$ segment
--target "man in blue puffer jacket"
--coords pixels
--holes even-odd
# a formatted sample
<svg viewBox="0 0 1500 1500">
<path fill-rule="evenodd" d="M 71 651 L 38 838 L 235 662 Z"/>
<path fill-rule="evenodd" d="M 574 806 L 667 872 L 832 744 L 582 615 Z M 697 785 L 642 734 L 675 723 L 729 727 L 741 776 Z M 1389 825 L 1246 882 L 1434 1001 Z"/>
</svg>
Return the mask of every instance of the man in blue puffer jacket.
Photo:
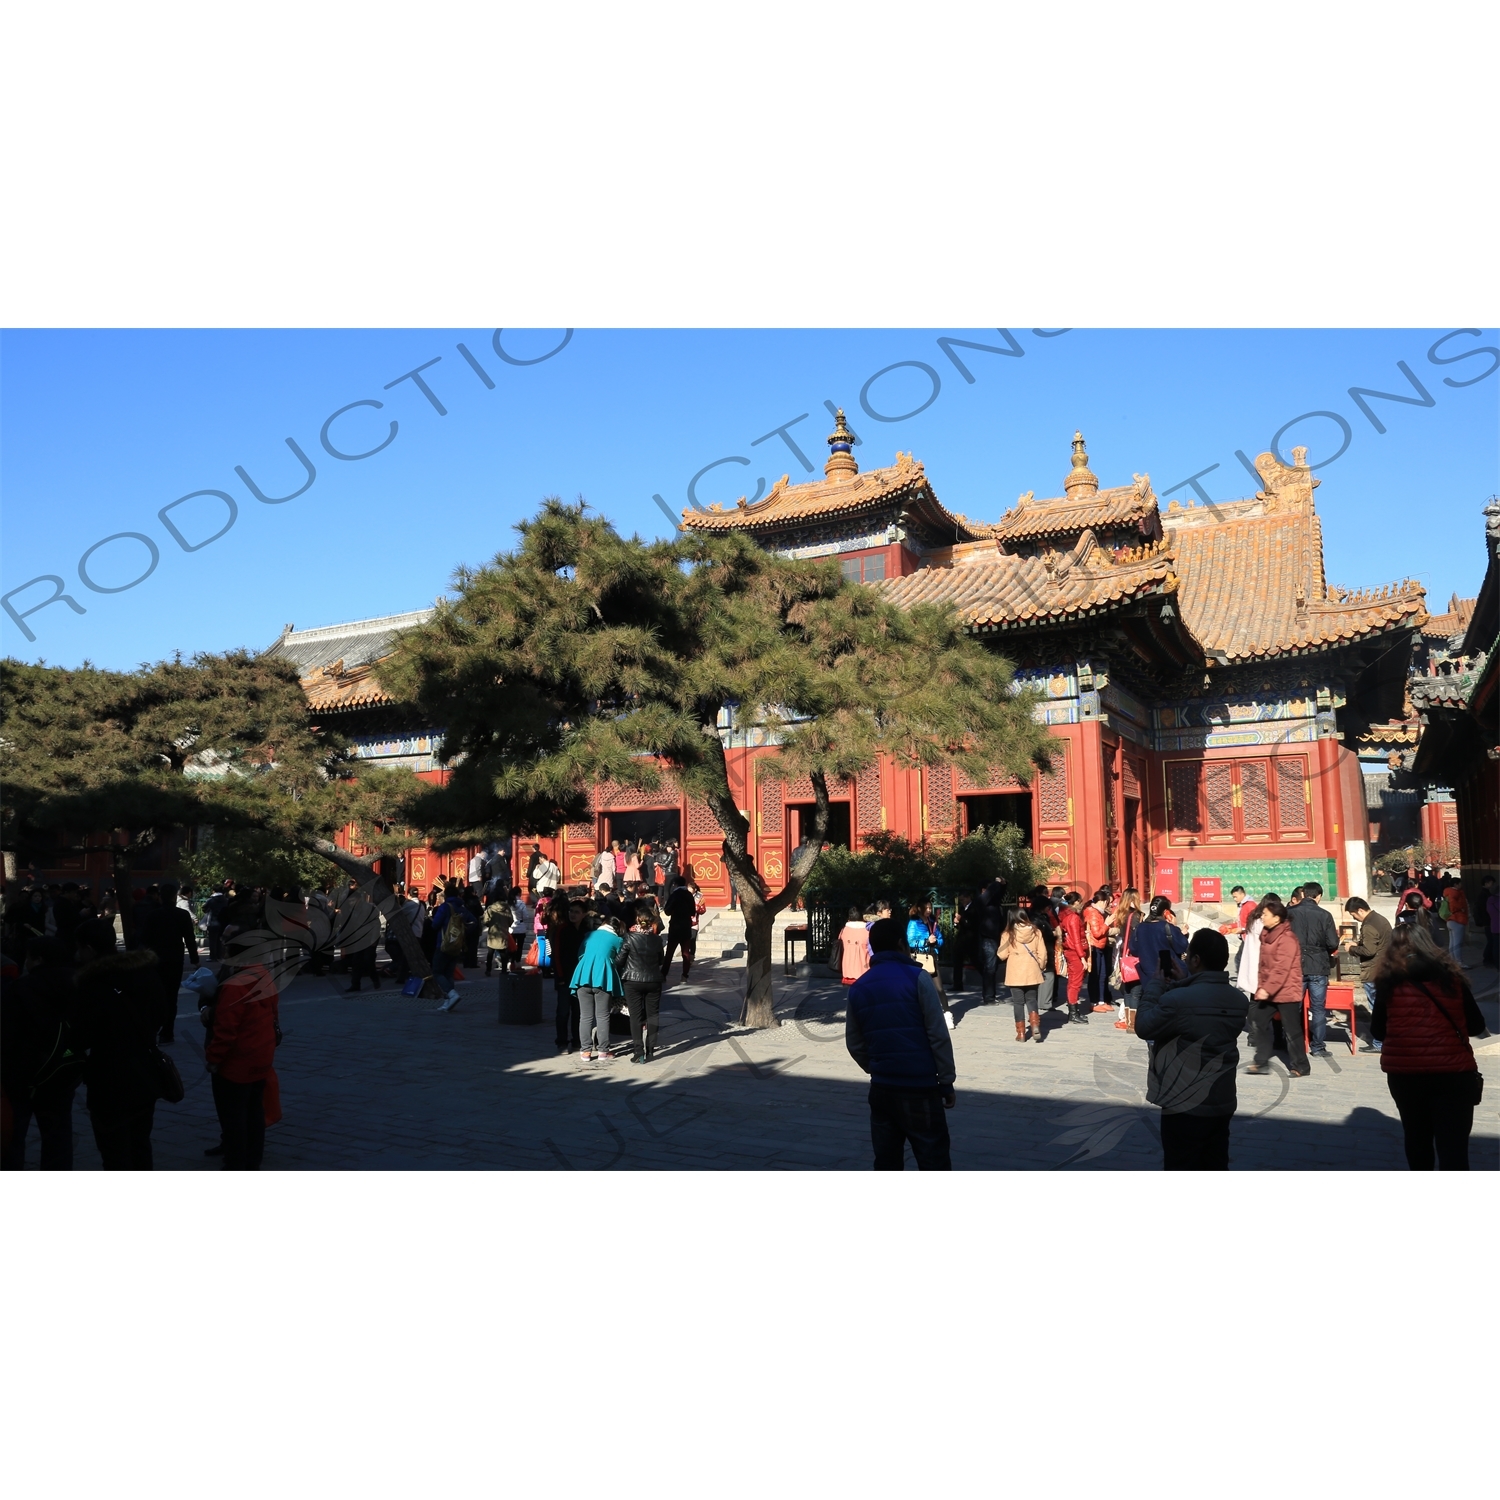
<svg viewBox="0 0 1500 1500">
<path fill-rule="evenodd" d="M 919 1170 L 951 1170 L 949 1134 L 944 1111 L 955 1106 L 954 1082 L 956 1074 L 951 1037 L 944 1021 L 941 999 L 931 976 L 914 962 L 907 951 L 900 923 L 885 917 L 870 927 L 871 967 L 847 992 L 846 1045 L 851 1056 L 871 1077 L 869 1099 L 875 1170 L 903 1170 L 905 1144 L 909 1141 Z"/>
</svg>

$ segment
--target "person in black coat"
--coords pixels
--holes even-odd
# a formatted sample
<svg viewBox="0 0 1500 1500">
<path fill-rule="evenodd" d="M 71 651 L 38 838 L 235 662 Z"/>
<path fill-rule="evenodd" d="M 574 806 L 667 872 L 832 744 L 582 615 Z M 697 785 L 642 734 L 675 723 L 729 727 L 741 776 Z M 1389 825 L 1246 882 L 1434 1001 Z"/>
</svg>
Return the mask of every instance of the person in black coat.
<svg viewBox="0 0 1500 1500">
<path fill-rule="evenodd" d="M 115 908 L 111 898 L 105 898 L 98 912 L 90 903 L 85 902 L 81 907 L 80 920 L 73 933 L 70 957 L 76 956 L 78 948 L 86 946 L 96 954 L 116 951 L 118 943 L 115 927 Z"/>
<path fill-rule="evenodd" d="M 1301 944 L 1303 977 L 1310 1004 L 1309 1013 L 1311 1044 L 1308 1055 L 1316 1057 L 1327 1056 L 1326 1033 L 1327 1028 L 1326 995 L 1332 971 L 1332 962 L 1340 946 L 1338 931 L 1330 913 L 1319 904 L 1324 890 L 1318 882 L 1310 881 L 1301 886 L 1302 900 L 1288 909 L 1288 921 Z"/>
<path fill-rule="evenodd" d="M 60 938 L 43 936 L 30 942 L 24 975 L 6 984 L 0 996 L 0 1083 L 10 1110 L 11 1127 L 0 1162 L 4 1170 L 21 1170 L 24 1166 L 27 1137 L 31 1120 L 35 1117 L 41 1138 L 41 1170 L 71 1170 L 73 1163 L 72 1104 L 84 1062 L 77 1035 L 73 981 L 74 971 L 67 948 Z"/>
<path fill-rule="evenodd" d="M 151 1139 L 156 1101 L 160 1096 L 155 1041 L 160 1025 L 160 985 L 155 954 L 145 949 L 103 955 L 83 964 L 76 977 L 78 1037 L 86 1052 L 84 1068 L 86 1104 L 104 1170 L 152 1170 L 153 1162 Z M 86 950 L 80 950 L 80 959 L 93 956 Z"/>
<path fill-rule="evenodd" d="M 210 960 L 217 961 L 223 958 L 223 930 L 227 913 L 234 900 L 234 884 L 232 879 L 225 879 L 220 887 L 209 896 L 203 907 L 203 913 Z"/>
<path fill-rule="evenodd" d="M 45 936 L 48 911 L 45 889 L 39 885 L 33 885 L 7 906 L 4 920 L 7 931 L 5 941 L 6 951 L 18 965 L 24 963 L 29 944 Z"/>
<path fill-rule="evenodd" d="M 466 928 L 464 962 L 469 971 L 478 972 L 478 949 L 484 917 L 484 908 L 474 887 L 471 883 L 465 889 L 462 899 L 465 909 L 473 919 L 473 925 Z"/>
<path fill-rule="evenodd" d="M 199 964 L 199 953 L 195 927 L 190 914 L 176 904 L 178 887 L 173 882 L 161 885 L 157 902 L 146 902 L 137 911 L 138 926 L 134 938 L 137 949 L 149 950 L 155 957 L 158 978 L 160 1041 L 168 1043 L 175 1041 L 175 1019 L 185 957 L 191 957 L 194 968 Z"/>
<path fill-rule="evenodd" d="M 632 928 L 625 937 L 623 984 L 630 1019 L 633 1063 L 649 1063 L 654 1059 L 659 1035 L 659 1021 L 663 974 L 664 946 L 656 924 L 653 907 L 641 902 Z"/>
<path fill-rule="evenodd" d="M 966 964 L 974 966 L 974 948 L 973 925 L 971 913 L 973 905 L 969 891 L 960 891 L 956 897 L 953 916 L 954 940 L 952 944 L 952 981 L 949 992 L 961 992 L 964 986 L 964 973 Z"/>
<path fill-rule="evenodd" d="M 976 898 L 971 908 L 973 935 L 978 950 L 977 959 L 981 972 L 981 1002 L 987 1004 L 996 1003 L 1000 972 L 998 949 L 1007 921 L 1005 905 L 1006 882 L 997 877 Z"/>
<path fill-rule="evenodd" d="M 1188 943 L 1185 970 L 1174 955 L 1170 958 L 1171 978 L 1159 971 L 1144 975 L 1135 1025 L 1136 1034 L 1151 1045 L 1146 1101 L 1161 1108 L 1160 1131 L 1164 1170 L 1229 1170 L 1230 1123 L 1237 1107 L 1238 1040 L 1246 1024 L 1250 1001 L 1227 974 L 1228 942 L 1222 933 L 1201 928 Z"/>
<path fill-rule="evenodd" d="M 580 1006 L 578 996 L 571 983 L 581 949 L 591 929 L 586 917 L 586 908 L 581 900 L 575 899 L 567 903 L 565 910 L 560 902 L 549 909 L 547 928 L 556 998 L 555 1024 L 557 1049 L 560 1054 L 580 1051 Z"/>
</svg>

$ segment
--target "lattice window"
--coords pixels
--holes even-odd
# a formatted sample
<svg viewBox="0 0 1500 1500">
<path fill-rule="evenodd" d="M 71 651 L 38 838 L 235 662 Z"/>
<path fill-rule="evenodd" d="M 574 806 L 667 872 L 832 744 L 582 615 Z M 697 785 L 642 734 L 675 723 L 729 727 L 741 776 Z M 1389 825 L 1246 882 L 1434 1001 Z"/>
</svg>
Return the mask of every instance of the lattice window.
<svg viewBox="0 0 1500 1500">
<path fill-rule="evenodd" d="M 1168 787 L 1169 835 L 1196 835 L 1202 833 L 1201 798 L 1202 765 L 1194 762 L 1174 762 L 1168 766 Z"/>
<path fill-rule="evenodd" d="M 690 838 L 722 838 L 722 831 L 711 810 L 706 803 L 690 800 L 688 804 L 687 832 Z"/>
<path fill-rule="evenodd" d="M 1277 758 L 1278 823 L 1282 830 L 1294 830 L 1305 829 L 1309 826 L 1306 787 L 1306 763 L 1304 757 Z"/>
<path fill-rule="evenodd" d="M 879 831 L 882 825 L 881 810 L 881 781 L 878 763 L 859 772 L 857 790 L 858 827 L 861 833 Z"/>
<path fill-rule="evenodd" d="M 1234 834 L 1234 820 L 1233 765 L 1228 761 L 1207 762 L 1203 768 L 1203 777 L 1207 815 L 1208 834 Z"/>
<path fill-rule="evenodd" d="M 566 838 L 570 843 L 585 842 L 593 842 L 596 837 L 596 825 L 592 822 L 581 822 L 566 825 Z"/>
<path fill-rule="evenodd" d="M 1265 762 L 1258 760 L 1241 761 L 1239 766 L 1242 810 L 1242 828 L 1245 833 L 1269 833 L 1271 829 L 1269 787 Z"/>
<path fill-rule="evenodd" d="M 602 809 L 621 809 L 645 806 L 647 799 L 646 794 L 637 789 L 622 787 L 610 784 L 601 788 L 599 801 Z"/>
<path fill-rule="evenodd" d="M 1122 778 L 1122 791 L 1124 797 L 1139 800 L 1141 796 L 1142 770 L 1139 763 L 1127 756 L 1123 759 Z"/>
<path fill-rule="evenodd" d="M 1068 798 L 1067 765 L 1065 753 L 1054 754 L 1054 770 L 1037 778 L 1037 799 L 1039 826 L 1057 827 L 1070 825 Z"/>
<path fill-rule="evenodd" d="M 982 785 L 977 783 L 960 767 L 955 769 L 956 791 L 961 792 L 983 792 L 1000 790 L 1026 791 L 1027 787 L 1000 767 L 992 766 L 988 768 L 986 780 Z"/>
<path fill-rule="evenodd" d="M 938 829 L 950 828 L 956 821 L 956 807 L 954 793 L 952 768 L 947 763 L 929 769 L 927 776 L 928 821 L 931 826 Z"/>
<path fill-rule="evenodd" d="M 783 783 L 778 780 L 763 780 L 760 785 L 761 807 L 761 834 L 777 838 L 784 832 L 784 823 Z"/>
<path fill-rule="evenodd" d="M 622 786 L 612 782 L 597 783 L 593 790 L 593 805 L 596 811 L 669 807 L 679 802 L 682 794 L 673 777 L 663 774 L 657 791 L 651 792 Z"/>
</svg>

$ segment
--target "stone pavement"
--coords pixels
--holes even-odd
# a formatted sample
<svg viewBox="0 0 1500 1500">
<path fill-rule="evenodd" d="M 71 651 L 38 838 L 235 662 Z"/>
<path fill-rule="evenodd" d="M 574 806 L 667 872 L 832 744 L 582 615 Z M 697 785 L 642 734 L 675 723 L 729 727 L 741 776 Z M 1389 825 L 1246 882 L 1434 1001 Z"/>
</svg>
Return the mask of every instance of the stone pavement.
<svg viewBox="0 0 1500 1500">
<path fill-rule="evenodd" d="M 393 1169 L 868 1169 L 871 1163 L 865 1079 L 843 1048 L 843 988 L 824 970 L 782 977 L 779 931 L 775 951 L 779 1029 L 759 1032 L 736 1026 L 744 978 L 743 926 L 725 912 L 706 930 L 690 983 L 675 974 L 664 995 L 662 1054 L 653 1065 L 589 1065 L 554 1055 L 550 989 L 543 1025 L 500 1026 L 495 980 L 468 981 L 453 1013 L 384 988 L 351 997 L 338 978 L 298 978 L 282 998 L 283 1044 L 276 1057 L 286 1118 L 267 1132 L 266 1170 Z M 958 1106 L 949 1116 L 956 1169 L 1155 1170 L 1161 1165 L 1156 1110 L 1145 1105 L 1146 1046 L 1101 1015 L 1082 1028 L 1051 1014 L 1043 1044 L 1016 1044 L 1009 1004 L 982 1007 L 974 991 L 955 997 Z M 1291 1080 L 1280 1063 L 1272 1076 L 1242 1077 L 1231 1143 L 1231 1169 L 1405 1169 L 1399 1125 L 1376 1054 L 1350 1054 L 1332 1027 L 1329 1055 L 1306 1080 Z M 158 1170 L 217 1170 L 218 1160 L 201 1155 L 218 1137 L 197 1022 L 185 998 L 173 1052 L 189 1089 L 182 1105 L 158 1105 L 154 1138 Z M 1474 1169 L 1500 1169 L 1500 1040 L 1476 1043 L 1488 1082 L 1470 1145 Z M 1500 1032 L 1495 970 L 1471 973 L 1492 1031 Z M 98 1168 L 97 1155 L 80 1101 L 75 1113 L 78 1169 Z M 32 1130 L 28 1165 L 36 1164 L 38 1143 Z"/>
</svg>

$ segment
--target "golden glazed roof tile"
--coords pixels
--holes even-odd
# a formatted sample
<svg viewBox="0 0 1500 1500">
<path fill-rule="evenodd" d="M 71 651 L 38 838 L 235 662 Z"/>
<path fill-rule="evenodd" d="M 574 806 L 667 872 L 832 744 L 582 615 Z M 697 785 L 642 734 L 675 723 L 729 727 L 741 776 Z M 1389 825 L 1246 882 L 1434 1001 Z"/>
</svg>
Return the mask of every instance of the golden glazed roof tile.
<svg viewBox="0 0 1500 1500">
<path fill-rule="evenodd" d="M 336 712 L 396 702 L 395 698 L 381 684 L 373 671 L 379 662 L 368 662 L 347 670 L 342 660 L 317 669 L 299 681 L 311 711 Z"/>
<path fill-rule="evenodd" d="M 987 531 L 1005 544 L 1081 532 L 1086 528 L 1101 530 L 1133 526 L 1144 536 L 1159 534 L 1156 497 L 1151 489 L 1149 476 L 1142 475 L 1131 485 L 1098 490 L 1078 498 L 1035 499 L 1028 492 Z"/>
<path fill-rule="evenodd" d="M 1089 532 L 1071 553 L 1022 558 L 996 550 L 986 557 L 982 548 L 964 549 L 969 555 L 946 567 L 925 567 L 909 575 L 878 585 L 890 600 L 906 609 L 922 603 L 952 602 L 965 622 L 974 626 L 1027 626 L 1061 621 L 1152 594 L 1169 593 L 1177 586 L 1171 558 L 1163 548 L 1147 546 L 1140 556 L 1117 562 L 1099 548 Z"/>
<path fill-rule="evenodd" d="M 707 511 L 683 510 L 682 519 L 684 530 L 714 534 L 743 530 L 752 534 L 767 534 L 826 519 L 854 518 L 863 512 L 885 511 L 899 501 L 908 515 L 956 542 L 975 541 L 990 530 L 946 509 L 937 498 L 919 460 L 899 451 L 893 466 L 855 474 L 839 469 L 821 479 L 793 486 L 785 474 L 762 500 L 750 505 L 742 497 L 735 507 L 710 506 Z"/>
<path fill-rule="evenodd" d="M 1425 595 L 1420 585 L 1410 581 L 1355 593 L 1325 586 L 1320 521 L 1310 506 L 1255 515 L 1237 514 L 1224 521 L 1192 511 L 1182 525 L 1169 511 L 1165 534 L 1176 561 L 1184 623 L 1205 648 L 1234 660 L 1329 648 L 1400 625 L 1419 626 L 1426 619 Z"/>
<path fill-rule="evenodd" d="M 1466 632 L 1473 615 L 1478 598 L 1460 599 L 1455 593 L 1450 599 L 1448 611 L 1440 615 L 1431 615 L 1422 628 L 1423 636 L 1433 639 L 1447 639 Z"/>
</svg>

